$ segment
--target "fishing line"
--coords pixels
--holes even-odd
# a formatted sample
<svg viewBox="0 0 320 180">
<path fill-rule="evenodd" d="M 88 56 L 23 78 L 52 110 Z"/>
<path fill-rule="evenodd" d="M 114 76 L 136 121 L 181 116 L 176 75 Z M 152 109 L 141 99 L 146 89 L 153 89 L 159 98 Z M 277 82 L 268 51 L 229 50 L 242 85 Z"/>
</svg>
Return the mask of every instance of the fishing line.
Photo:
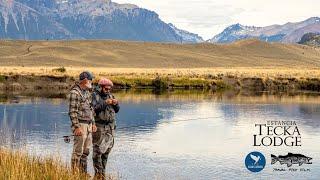
<svg viewBox="0 0 320 180">
<path fill-rule="evenodd" d="M 197 120 L 201 120 L 215 118 L 219 118 L 222 116 L 218 116 L 213 117 L 209 117 L 197 118 L 188 119 L 184 119 L 169 121 L 164 121 L 152 123 L 141 124 L 141 125 L 128 126 L 116 128 L 117 130 L 134 128 L 138 127 L 142 127 L 154 125 L 161 124 L 171 123 L 180 122 L 190 121 Z"/>
<path fill-rule="evenodd" d="M 149 123 L 137 125 L 130 126 L 118 127 L 115 129 L 118 130 L 127 129 L 141 127 L 145 127 L 153 125 L 164 124 L 170 123 L 183 122 L 190 121 L 201 120 L 210 119 L 221 118 L 221 116 L 214 116 L 212 117 L 195 118 L 186 119 L 182 119 L 170 121 L 164 121 L 152 123 Z M 76 136 L 74 135 L 66 135 L 68 136 L 63 136 L 64 140 L 66 143 L 70 143 L 71 139 L 69 138 Z"/>
</svg>

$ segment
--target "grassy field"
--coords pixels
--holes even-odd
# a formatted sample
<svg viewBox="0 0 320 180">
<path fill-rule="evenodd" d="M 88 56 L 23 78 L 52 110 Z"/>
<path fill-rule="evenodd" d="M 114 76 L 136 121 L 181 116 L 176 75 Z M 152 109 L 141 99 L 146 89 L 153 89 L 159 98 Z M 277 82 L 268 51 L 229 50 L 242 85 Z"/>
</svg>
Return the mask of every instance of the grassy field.
<svg viewBox="0 0 320 180">
<path fill-rule="evenodd" d="M 42 179 L 63 180 L 85 180 L 90 179 L 86 176 L 77 172 L 71 172 L 70 168 L 58 162 L 51 159 L 44 159 L 32 157 L 28 157 L 28 156 L 20 152 L 14 152 L 0 149 L 0 179 L 11 180 L 38 180 Z"/>
<path fill-rule="evenodd" d="M 0 74 L 53 75 L 61 75 L 63 74 L 76 77 L 83 70 L 89 70 L 100 76 L 150 77 L 155 77 L 155 75 L 194 78 L 213 76 L 262 77 L 320 77 L 320 48 L 299 45 L 261 42 L 257 40 L 244 40 L 229 44 L 218 45 L 214 44 L 185 44 L 183 45 L 175 44 L 135 42 L 113 41 L 2 41 L 0 43 Z M 62 74 L 57 68 L 64 67 L 66 71 Z"/>
<path fill-rule="evenodd" d="M 121 87 L 136 88 L 154 87 L 158 89 L 164 87 L 185 88 L 183 87 L 224 89 L 231 87 L 261 87 L 260 89 L 268 89 L 265 84 L 272 80 L 272 89 L 287 86 L 291 89 L 312 90 L 320 90 L 320 48 L 301 45 L 262 42 L 257 40 L 244 40 L 229 44 L 218 45 L 205 43 L 201 44 L 186 44 L 182 45 L 176 44 L 136 42 L 113 41 L 85 41 L 0 41 L 0 89 L 15 89 L 17 85 L 12 83 L 17 82 L 25 86 L 29 84 L 23 84 L 24 79 L 10 78 L 7 82 L 8 76 L 19 75 L 27 75 L 31 83 L 38 80 L 31 78 L 37 76 L 65 76 L 77 79 L 79 73 L 85 70 L 92 71 L 96 77 L 108 77 Z M 252 78 L 250 82 L 245 78 Z M 260 78 L 259 82 L 254 78 Z M 34 83 L 33 87 L 39 86 Z M 263 86 L 259 85 L 261 81 Z"/>
<path fill-rule="evenodd" d="M 246 40 L 240 41 L 230 44 L 219 45 L 206 43 L 200 44 L 186 44 L 182 45 L 176 44 L 137 42 L 113 41 L 34 41 L 2 41 L 0 43 L 0 60 L 1 66 L 40 67 L 83 67 L 114 68 L 169 68 L 173 69 L 178 68 L 265 68 L 314 68 L 320 68 L 320 49 L 312 47 L 299 45 L 261 42 L 257 40 Z"/>
</svg>

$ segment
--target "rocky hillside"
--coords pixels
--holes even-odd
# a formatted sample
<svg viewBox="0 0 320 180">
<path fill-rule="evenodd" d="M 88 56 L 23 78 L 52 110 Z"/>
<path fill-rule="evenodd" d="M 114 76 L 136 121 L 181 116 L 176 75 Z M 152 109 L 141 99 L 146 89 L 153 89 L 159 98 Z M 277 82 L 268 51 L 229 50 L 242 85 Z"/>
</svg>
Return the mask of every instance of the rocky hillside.
<svg viewBox="0 0 320 180">
<path fill-rule="evenodd" d="M 207 42 L 218 43 L 228 43 L 243 39 L 254 38 L 269 42 L 276 42 L 295 43 L 299 41 L 304 34 L 311 32 L 320 32 L 320 17 L 313 17 L 304 21 L 293 23 L 287 23 L 283 25 L 274 25 L 263 27 L 246 26 L 239 24 L 235 24 L 228 27 L 222 32 L 211 39 Z"/>
<path fill-rule="evenodd" d="M 303 44 L 312 46 L 316 46 L 319 47 L 320 45 L 320 33 L 308 33 L 304 35 L 299 42 L 299 44 Z"/>
<path fill-rule="evenodd" d="M 61 24 L 41 14 L 37 11 L 23 4 L 13 1 L 10 3 L 4 0 L 0 0 L 0 38 L 21 39 L 43 39 L 52 38 L 61 39 L 65 39 L 78 38 L 68 30 Z"/>
<path fill-rule="evenodd" d="M 61 39 L 110 39 L 140 41 L 167 42 L 179 42 L 190 43 L 199 42 L 199 36 L 176 28 L 170 24 L 163 22 L 155 12 L 147 10 L 131 4 L 119 4 L 115 3 L 110 0 L 19 0 L 15 1 L 11 0 L 0 0 L 0 39 L 24 39 L 28 40 Z"/>
</svg>

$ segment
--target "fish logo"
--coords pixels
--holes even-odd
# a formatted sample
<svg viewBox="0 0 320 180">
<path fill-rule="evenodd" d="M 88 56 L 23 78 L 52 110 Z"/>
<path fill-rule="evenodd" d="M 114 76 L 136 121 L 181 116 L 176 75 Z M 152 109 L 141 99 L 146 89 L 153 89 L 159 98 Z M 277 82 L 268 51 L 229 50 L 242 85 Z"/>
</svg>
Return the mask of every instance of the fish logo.
<svg viewBox="0 0 320 180">
<path fill-rule="evenodd" d="M 253 159 L 255 161 L 254 164 L 255 165 L 259 162 L 260 158 L 260 156 L 256 156 L 252 154 L 250 154 L 251 159 Z"/>
<path fill-rule="evenodd" d="M 312 164 L 312 162 L 309 162 L 313 159 L 310 157 L 308 157 L 304 155 L 300 154 L 298 154 L 288 153 L 287 155 L 283 156 L 282 155 L 276 156 L 272 154 L 271 155 L 271 165 L 272 165 L 279 161 L 279 162 L 281 165 L 285 164 L 288 166 L 286 167 L 290 167 L 294 164 L 299 164 L 299 166 L 303 165 L 304 164 Z"/>
<path fill-rule="evenodd" d="M 263 170 L 265 166 L 266 162 L 266 160 L 263 154 L 259 152 L 255 151 L 248 154 L 245 159 L 245 165 L 248 170 L 252 172 L 259 172 Z"/>
</svg>

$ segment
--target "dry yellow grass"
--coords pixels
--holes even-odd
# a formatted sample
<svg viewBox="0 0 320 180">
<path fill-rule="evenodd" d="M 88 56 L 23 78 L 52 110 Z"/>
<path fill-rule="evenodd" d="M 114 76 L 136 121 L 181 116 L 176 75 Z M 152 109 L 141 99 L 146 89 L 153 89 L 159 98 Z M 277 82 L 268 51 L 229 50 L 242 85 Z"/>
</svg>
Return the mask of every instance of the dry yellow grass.
<svg viewBox="0 0 320 180">
<path fill-rule="evenodd" d="M 69 167 L 62 165 L 57 161 L 50 159 L 44 159 L 33 157 L 29 157 L 24 154 L 20 152 L 14 152 L 6 150 L 0 149 L 0 179 L 11 180 L 38 180 L 42 179 L 63 180 L 85 180 L 89 179 L 88 176 L 76 172 L 72 173 Z"/>
<path fill-rule="evenodd" d="M 77 77 L 82 71 L 87 70 L 92 71 L 97 78 L 102 76 L 109 77 L 115 77 L 138 78 L 144 79 L 147 78 L 153 78 L 156 76 L 163 76 L 193 78 L 205 78 L 211 76 L 222 76 L 226 77 L 231 76 L 243 78 L 247 77 L 274 78 L 282 77 L 285 78 L 320 78 L 320 68 L 301 68 L 267 67 L 255 67 L 247 68 L 243 67 L 227 68 L 180 68 L 176 69 L 154 68 L 120 68 L 76 67 L 66 67 L 66 73 L 60 73 L 53 70 L 60 67 L 53 67 L 35 66 L 31 67 L 9 66 L 0 66 L 0 74 L 5 75 L 33 75 L 40 76 L 38 75 L 70 76 Z"/>
<path fill-rule="evenodd" d="M 319 68 L 320 66 L 320 49 L 301 45 L 284 44 L 276 43 L 268 43 L 255 40 L 246 40 L 226 45 L 204 44 L 189 44 L 183 45 L 159 43 L 134 42 L 114 41 L 90 41 L 0 41 L 0 60 L 1 66 L 28 66 L 59 67 L 63 66 L 68 67 L 82 67 L 123 68 L 221 68 L 265 68 Z"/>
<path fill-rule="evenodd" d="M 292 44 L 270 43 L 263 42 L 256 40 L 245 40 L 236 42 L 232 44 L 217 45 L 215 44 L 187 44 L 183 45 L 175 44 L 136 42 L 113 41 L 100 41 L 87 40 L 85 41 L 0 41 L 0 83 L 5 81 L 5 77 L 1 75 L 25 75 L 40 76 L 44 75 L 53 76 L 71 76 L 76 78 L 80 72 L 87 70 L 92 71 L 98 79 L 103 76 L 111 79 L 121 85 L 131 87 L 146 87 L 154 85 L 153 80 L 160 76 L 162 82 L 166 82 L 172 84 L 176 87 L 183 87 L 187 86 L 198 87 L 209 87 L 212 80 L 223 81 L 214 83 L 222 84 L 220 88 L 224 88 L 223 84 L 229 84 L 232 79 L 256 78 L 269 79 L 282 79 L 295 78 L 299 80 L 301 87 L 311 87 L 312 90 L 317 89 L 316 85 L 312 82 L 307 81 L 310 85 L 305 85 L 304 78 L 320 78 L 320 48 Z M 65 72 L 54 71 L 54 69 L 65 67 Z M 2 83 L 2 87 L 6 86 Z"/>
</svg>

